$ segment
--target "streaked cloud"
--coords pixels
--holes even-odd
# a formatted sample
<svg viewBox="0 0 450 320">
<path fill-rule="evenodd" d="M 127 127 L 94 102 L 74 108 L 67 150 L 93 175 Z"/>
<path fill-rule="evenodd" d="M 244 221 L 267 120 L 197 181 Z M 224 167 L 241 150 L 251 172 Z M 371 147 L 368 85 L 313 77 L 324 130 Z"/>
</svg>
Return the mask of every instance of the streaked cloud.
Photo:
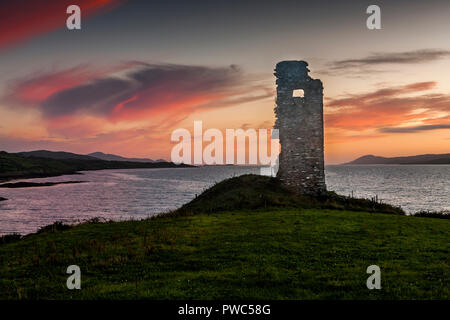
<svg viewBox="0 0 450 320">
<path fill-rule="evenodd" d="M 423 49 L 419 50 L 402 52 L 382 52 L 374 53 L 366 57 L 354 59 L 338 60 L 331 63 L 330 66 L 335 69 L 349 68 L 372 65 L 391 64 L 411 64 L 424 63 L 437 60 L 448 57 L 450 56 L 450 51 L 446 50 L 432 49 Z"/>
<path fill-rule="evenodd" d="M 68 69 L 34 73 L 22 78 L 11 80 L 4 96 L 0 101 L 6 106 L 15 106 L 15 109 L 37 113 L 41 119 L 37 119 L 53 139 L 74 145 L 82 141 L 88 146 L 92 143 L 120 137 L 122 142 L 126 140 L 139 141 L 139 146 L 166 136 L 184 120 L 194 114 L 206 112 L 220 108 L 233 107 L 260 100 L 273 97 L 273 90 L 267 88 L 262 85 L 258 76 L 248 76 L 238 66 L 217 67 L 169 64 L 152 64 L 136 61 L 132 61 L 109 67 L 82 65 Z"/>
<path fill-rule="evenodd" d="M 326 69 L 319 71 L 320 74 L 335 75 L 341 75 L 345 72 L 351 76 L 362 74 L 366 75 L 390 71 L 389 69 L 383 69 L 379 67 L 399 65 L 407 65 L 428 63 L 450 57 L 450 50 L 438 49 L 421 49 L 417 50 L 400 52 L 375 52 L 364 57 L 338 60 L 327 63 Z"/>
<path fill-rule="evenodd" d="M 97 78 L 132 67 L 136 63 L 130 62 L 111 67 L 98 67 L 87 64 L 77 66 L 62 70 L 37 71 L 20 78 L 9 81 L 7 86 L 6 93 L 2 98 L 2 102 L 21 106 L 38 104 L 44 101 L 54 94 L 74 87 Z"/>
<path fill-rule="evenodd" d="M 210 109 L 240 104 L 270 97 L 272 93 L 257 85 L 244 84 L 246 78 L 242 71 L 235 66 L 225 67 L 213 67 L 165 64 L 150 64 L 136 62 L 122 75 L 108 75 L 88 80 L 56 92 L 38 102 L 37 106 L 42 112 L 45 119 L 80 114 L 95 115 L 105 117 L 112 121 L 129 120 L 135 120 L 145 116 L 149 117 L 163 111 L 168 117 L 173 116 L 187 115 L 201 109 Z M 260 94 L 249 94 L 256 89 L 260 90 Z M 77 81 L 80 77 L 72 77 L 73 82 Z M 34 79 L 33 83 L 40 83 L 39 79 Z M 23 84 L 16 87 L 23 88 Z"/>
<path fill-rule="evenodd" d="M 424 125 L 408 127 L 396 127 L 380 128 L 379 131 L 385 133 L 414 133 L 422 131 L 436 130 L 445 129 L 450 129 L 450 124 L 441 124 L 439 125 Z"/>
<path fill-rule="evenodd" d="M 383 128 L 394 128 L 402 126 L 408 126 L 408 123 L 415 122 L 420 122 L 416 126 L 437 125 L 446 125 L 449 120 L 450 108 L 450 95 L 446 94 L 434 93 L 426 92 L 436 87 L 436 82 L 419 82 L 406 85 L 379 89 L 372 92 L 368 92 L 359 94 L 351 94 L 332 99 L 328 99 L 325 104 L 326 106 L 325 123 L 328 128 L 338 128 L 347 130 L 363 132 L 370 129 L 375 130 Z M 434 123 L 439 119 L 440 123 Z M 380 132 L 390 132 L 381 130 Z"/>
</svg>

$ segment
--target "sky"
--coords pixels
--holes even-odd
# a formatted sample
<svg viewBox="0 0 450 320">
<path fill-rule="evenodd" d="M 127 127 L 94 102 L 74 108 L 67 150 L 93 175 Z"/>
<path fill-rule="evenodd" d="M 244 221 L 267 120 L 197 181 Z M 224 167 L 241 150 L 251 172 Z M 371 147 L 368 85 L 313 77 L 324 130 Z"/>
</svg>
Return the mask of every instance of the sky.
<svg viewBox="0 0 450 320">
<path fill-rule="evenodd" d="M 192 130 L 194 121 L 202 120 L 204 129 L 271 128 L 274 122 L 275 82 L 273 71 L 276 63 L 283 60 L 304 60 L 308 62 L 311 76 L 322 80 L 324 87 L 325 158 L 327 164 L 341 163 L 366 154 L 394 156 L 450 152 L 450 5 L 449 1 L 323 1 L 244 1 L 168 0 L 164 1 L 134 0 L 13 0 L 0 2 L 0 150 L 13 152 L 43 149 L 87 154 L 98 151 L 132 157 L 169 158 L 174 145 L 170 140 L 171 133 L 177 128 Z M 66 7 L 72 4 L 78 4 L 82 11 L 81 30 L 68 30 Z M 381 30 L 368 30 L 366 7 L 375 3 L 381 7 Z"/>
</svg>

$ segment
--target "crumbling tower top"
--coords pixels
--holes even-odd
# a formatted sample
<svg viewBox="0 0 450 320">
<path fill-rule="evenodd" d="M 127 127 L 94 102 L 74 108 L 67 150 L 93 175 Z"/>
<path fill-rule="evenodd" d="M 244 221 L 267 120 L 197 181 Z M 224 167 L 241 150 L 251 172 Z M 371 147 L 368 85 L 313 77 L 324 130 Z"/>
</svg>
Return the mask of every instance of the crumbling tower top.
<svg viewBox="0 0 450 320">
<path fill-rule="evenodd" d="M 274 74 L 277 78 L 277 85 L 279 80 L 291 82 L 295 83 L 296 82 L 302 82 L 307 81 L 311 79 L 308 75 L 309 70 L 307 67 L 308 63 L 304 61 L 297 61 L 293 60 L 291 61 L 284 61 L 277 63 Z"/>
<path fill-rule="evenodd" d="M 307 62 L 299 60 L 299 61 L 291 60 L 293 61 L 284 61 L 277 63 L 274 74 L 277 78 L 276 83 L 279 89 L 286 90 L 305 89 L 314 90 L 323 90 L 322 82 L 318 79 L 311 78 L 308 74 L 309 71 Z"/>
</svg>

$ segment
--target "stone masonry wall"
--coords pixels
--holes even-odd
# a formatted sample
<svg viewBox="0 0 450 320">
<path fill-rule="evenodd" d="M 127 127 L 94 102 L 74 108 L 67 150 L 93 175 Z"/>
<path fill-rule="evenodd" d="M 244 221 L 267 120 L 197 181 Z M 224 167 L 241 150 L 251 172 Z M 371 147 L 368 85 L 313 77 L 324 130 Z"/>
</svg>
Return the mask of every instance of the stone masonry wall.
<svg viewBox="0 0 450 320">
<path fill-rule="evenodd" d="M 279 135 L 281 147 L 277 177 L 287 187 L 302 194 L 315 195 L 323 195 L 326 190 L 324 170 L 324 146 L 323 123 L 323 87 L 321 81 L 308 76 L 308 64 L 303 61 L 282 61 L 277 64 L 274 75 L 276 76 L 277 94 L 275 113 L 277 118 L 275 128 L 279 129 Z M 305 97 L 292 97 L 295 89 L 303 89 Z"/>
</svg>

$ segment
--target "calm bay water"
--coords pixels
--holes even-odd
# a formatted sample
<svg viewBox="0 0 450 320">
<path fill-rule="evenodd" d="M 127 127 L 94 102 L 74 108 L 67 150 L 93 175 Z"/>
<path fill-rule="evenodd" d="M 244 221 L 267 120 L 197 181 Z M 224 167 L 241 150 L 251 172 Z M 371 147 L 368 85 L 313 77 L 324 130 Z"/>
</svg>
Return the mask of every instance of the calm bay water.
<svg viewBox="0 0 450 320">
<path fill-rule="evenodd" d="M 450 210 L 450 165 L 360 165 L 358 166 L 327 166 L 326 171 L 326 177 L 327 189 L 336 191 L 338 194 L 349 195 L 353 192 L 353 197 L 366 198 L 371 198 L 377 195 L 383 202 L 395 205 L 400 206 L 408 213 L 413 213 L 422 210 L 431 210 L 435 211 Z"/>
<path fill-rule="evenodd" d="M 140 169 L 87 171 L 80 175 L 75 175 L 25 180 L 36 182 L 55 182 L 81 180 L 86 183 L 15 189 L 0 189 L 0 196 L 10 199 L 0 202 L 0 234 L 17 233 L 24 234 L 34 232 L 40 227 L 50 224 L 56 221 L 77 222 L 96 217 L 115 220 L 140 219 L 177 208 L 194 198 L 198 194 L 215 183 L 227 178 L 248 173 L 259 174 L 259 167 L 216 166 L 212 167 L 165 169 Z M 450 210 L 450 165 L 429 166 L 425 165 L 404 166 L 395 165 L 391 166 L 326 166 L 326 180 L 328 189 L 344 195 L 352 194 L 356 197 L 372 197 L 376 195 L 385 202 L 402 206 L 408 213 L 420 210 Z"/>
</svg>

